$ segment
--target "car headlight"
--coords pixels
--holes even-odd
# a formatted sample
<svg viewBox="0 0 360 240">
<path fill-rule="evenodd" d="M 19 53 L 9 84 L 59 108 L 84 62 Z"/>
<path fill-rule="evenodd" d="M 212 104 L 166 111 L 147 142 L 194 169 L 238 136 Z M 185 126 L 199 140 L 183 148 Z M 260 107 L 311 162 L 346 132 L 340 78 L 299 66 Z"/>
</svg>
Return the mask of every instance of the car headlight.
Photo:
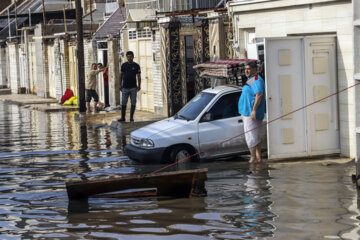
<svg viewBox="0 0 360 240">
<path fill-rule="evenodd" d="M 148 139 L 141 139 L 140 142 L 140 147 L 143 148 L 148 148 L 146 149 L 154 148 L 154 144 L 152 140 Z"/>
</svg>

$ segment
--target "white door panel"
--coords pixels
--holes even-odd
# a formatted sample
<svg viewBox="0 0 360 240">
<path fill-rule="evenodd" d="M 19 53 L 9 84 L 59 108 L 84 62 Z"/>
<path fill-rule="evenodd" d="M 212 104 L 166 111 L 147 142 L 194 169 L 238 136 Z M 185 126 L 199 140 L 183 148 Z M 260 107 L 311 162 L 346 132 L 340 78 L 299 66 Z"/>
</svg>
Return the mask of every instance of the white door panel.
<svg viewBox="0 0 360 240">
<path fill-rule="evenodd" d="M 152 39 L 142 39 L 140 40 L 133 40 L 129 41 L 128 46 L 129 46 L 129 50 L 133 51 L 135 56 L 134 61 L 140 65 L 141 71 L 141 90 L 138 92 L 137 97 L 138 101 L 137 102 L 137 109 L 147 111 L 154 112 L 153 87 L 153 83 L 152 60 Z"/>
<path fill-rule="evenodd" d="M 337 96 L 324 100 L 289 115 L 286 114 L 316 101 L 336 92 L 336 65 L 335 50 L 336 42 L 334 37 L 315 36 L 311 37 L 294 37 L 266 39 L 265 44 L 266 77 L 267 107 L 267 121 L 277 120 L 268 125 L 268 153 L 269 159 L 279 158 L 300 157 L 334 153 L 339 152 L 339 142 Z M 286 116 L 279 119 L 279 116 Z"/>
<path fill-rule="evenodd" d="M 303 53 L 302 48 L 303 40 L 300 38 L 294 38 L 290 39 L 267 39 L 265 43 L 266 55 L 265 53 L 266 69 L 266 80 L 267 112 L 267 122 L 287 114 L 293 110 L 304 106 L 305 100 L 303 74 Z M 306 143 L 306 137 L 305 124 L 306 120 L 305 111 L 299 111 L 275 121 L 268 125 L 268 144 L 269 158 L 280 158 L 294 156 L 304 156 L 307 154 Z"/>
<path fill-rule="evenodd" d="M 138 45 L 136 40 L 132 40 L 128 42 L 128 44 L 129 50 L 133 52 L 134 54 L 134 61 L 137 62 L 138 62 Z"/>
<path fill-rule="evenodd" d="M 309 104 L 321 99 L 337 91 L 336 82 L 336 70 L 335 46 L 336 42 L 334 37 L 307 37 L 305 40 L 305 50 L 307 58 L 305 62 L 307 102 Z M 308 143 L 309 141 L 309 151 L 312 156 L 318 152 L 322 153 L 326 150 L 326 154 L 335 153 L 339 152 L 339 136 L 337 112 L 337 96 L 333 96 L 308 107 L 307 112 L 307 119 L 309 130 Z"/>
<path fill-rule="evenodd" d="M 145 40 L 139 40 L 139 62 L 141 69 L 141 77 L 142 81 L 141 86 L 141 91 L 139 92 L 140 98 L 140 105 L 139 105 L 141 110 L 149 111 L 153 112 L 154 110 L 153 99 L 153 83 L 152 60 L 152 41 L 149 39 Z"/>
</svg>

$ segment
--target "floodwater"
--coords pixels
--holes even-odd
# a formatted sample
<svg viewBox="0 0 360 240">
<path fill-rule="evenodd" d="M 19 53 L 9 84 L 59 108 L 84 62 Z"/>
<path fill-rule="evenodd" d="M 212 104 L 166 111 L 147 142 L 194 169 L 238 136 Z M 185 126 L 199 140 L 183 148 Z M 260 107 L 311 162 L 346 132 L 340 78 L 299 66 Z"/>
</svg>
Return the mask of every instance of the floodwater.
<svg viewBox="0 0 360 240">
<path fill-rule="evenodd" d="M 265 164 L 249 166 L 244 159 L 221 160 L 195 163 L 185 163 L 170 170 L 205 168 L 209 169 L 206 185 L 208 196 L 201 198 L 179 198 L 175 199 L 150 197 L 117 199 L 103 198 L 89 198 L 87 202 L 68 202 L 65 186 L 65 180 L 136 173 L 148 173 L 161 167 L 163 165 L 143 165 L 132 161 L 123 155 L 122 150 L 127 138 L 104 126 L 86 126 L 75 120 L 73 113 L 46 113 L 0 102 L 0 239 L 151 239 L 175 240 L 190 239 L 360 239 L 359 217 L 359 196 L 350 176 L 355 172 L 354 163 L 324 165 L 320 162 L 284 164 Z"/>
</svg>

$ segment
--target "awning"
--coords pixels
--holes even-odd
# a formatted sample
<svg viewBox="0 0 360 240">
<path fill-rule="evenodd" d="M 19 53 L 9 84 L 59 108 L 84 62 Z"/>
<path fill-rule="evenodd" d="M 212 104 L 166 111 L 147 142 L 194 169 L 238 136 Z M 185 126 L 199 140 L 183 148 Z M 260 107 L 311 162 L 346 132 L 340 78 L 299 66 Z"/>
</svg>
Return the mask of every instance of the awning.
<svg viewBox="0 0 360 240">
<path fill-rule="evenodd" d="M 151 21 L 156 21 L 156 13 L 154 9 L 129 9 L 129 13 L 127 19 L 126 18 L 126 23 L 136 22 Z"/>
</svg>

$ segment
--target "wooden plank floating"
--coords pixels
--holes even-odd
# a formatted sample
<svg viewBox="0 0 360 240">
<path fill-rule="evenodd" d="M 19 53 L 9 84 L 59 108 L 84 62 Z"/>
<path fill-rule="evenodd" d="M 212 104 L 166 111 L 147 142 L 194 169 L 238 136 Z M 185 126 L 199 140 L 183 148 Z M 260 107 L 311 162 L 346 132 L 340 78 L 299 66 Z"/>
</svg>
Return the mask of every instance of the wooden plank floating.
<svg viewBox="0 0 360 240">
<path fill-rule="evenodd" d="M 122 177 L 114 177 L 100 180 L 70 181 L 66 182 L 66 188 L 69 199 L 73 199 L 86 198 L 93 195 L 129 189 L 144 188 L 157 188 L 157 195 L 162 196 L 185 196 L 189 197 L 206 196 L 205 181 L 207 178 L 206 172 L 209 170 L 205 168 L 206 169 L 188 170 L 180 171 L 138 175 Z"/>
<path fill-rule="evenodd" d="M 137 197 L 141 197 L 156 196 L 157 194 L 157 189 L 151 189 L 147 190 L 141 190 L 137 191 L 137 190 L 130 192 L 114 192 L 98 194 L 92 196 L 92 197 L 99 198 L 126 198 Z"/>
</svg>

